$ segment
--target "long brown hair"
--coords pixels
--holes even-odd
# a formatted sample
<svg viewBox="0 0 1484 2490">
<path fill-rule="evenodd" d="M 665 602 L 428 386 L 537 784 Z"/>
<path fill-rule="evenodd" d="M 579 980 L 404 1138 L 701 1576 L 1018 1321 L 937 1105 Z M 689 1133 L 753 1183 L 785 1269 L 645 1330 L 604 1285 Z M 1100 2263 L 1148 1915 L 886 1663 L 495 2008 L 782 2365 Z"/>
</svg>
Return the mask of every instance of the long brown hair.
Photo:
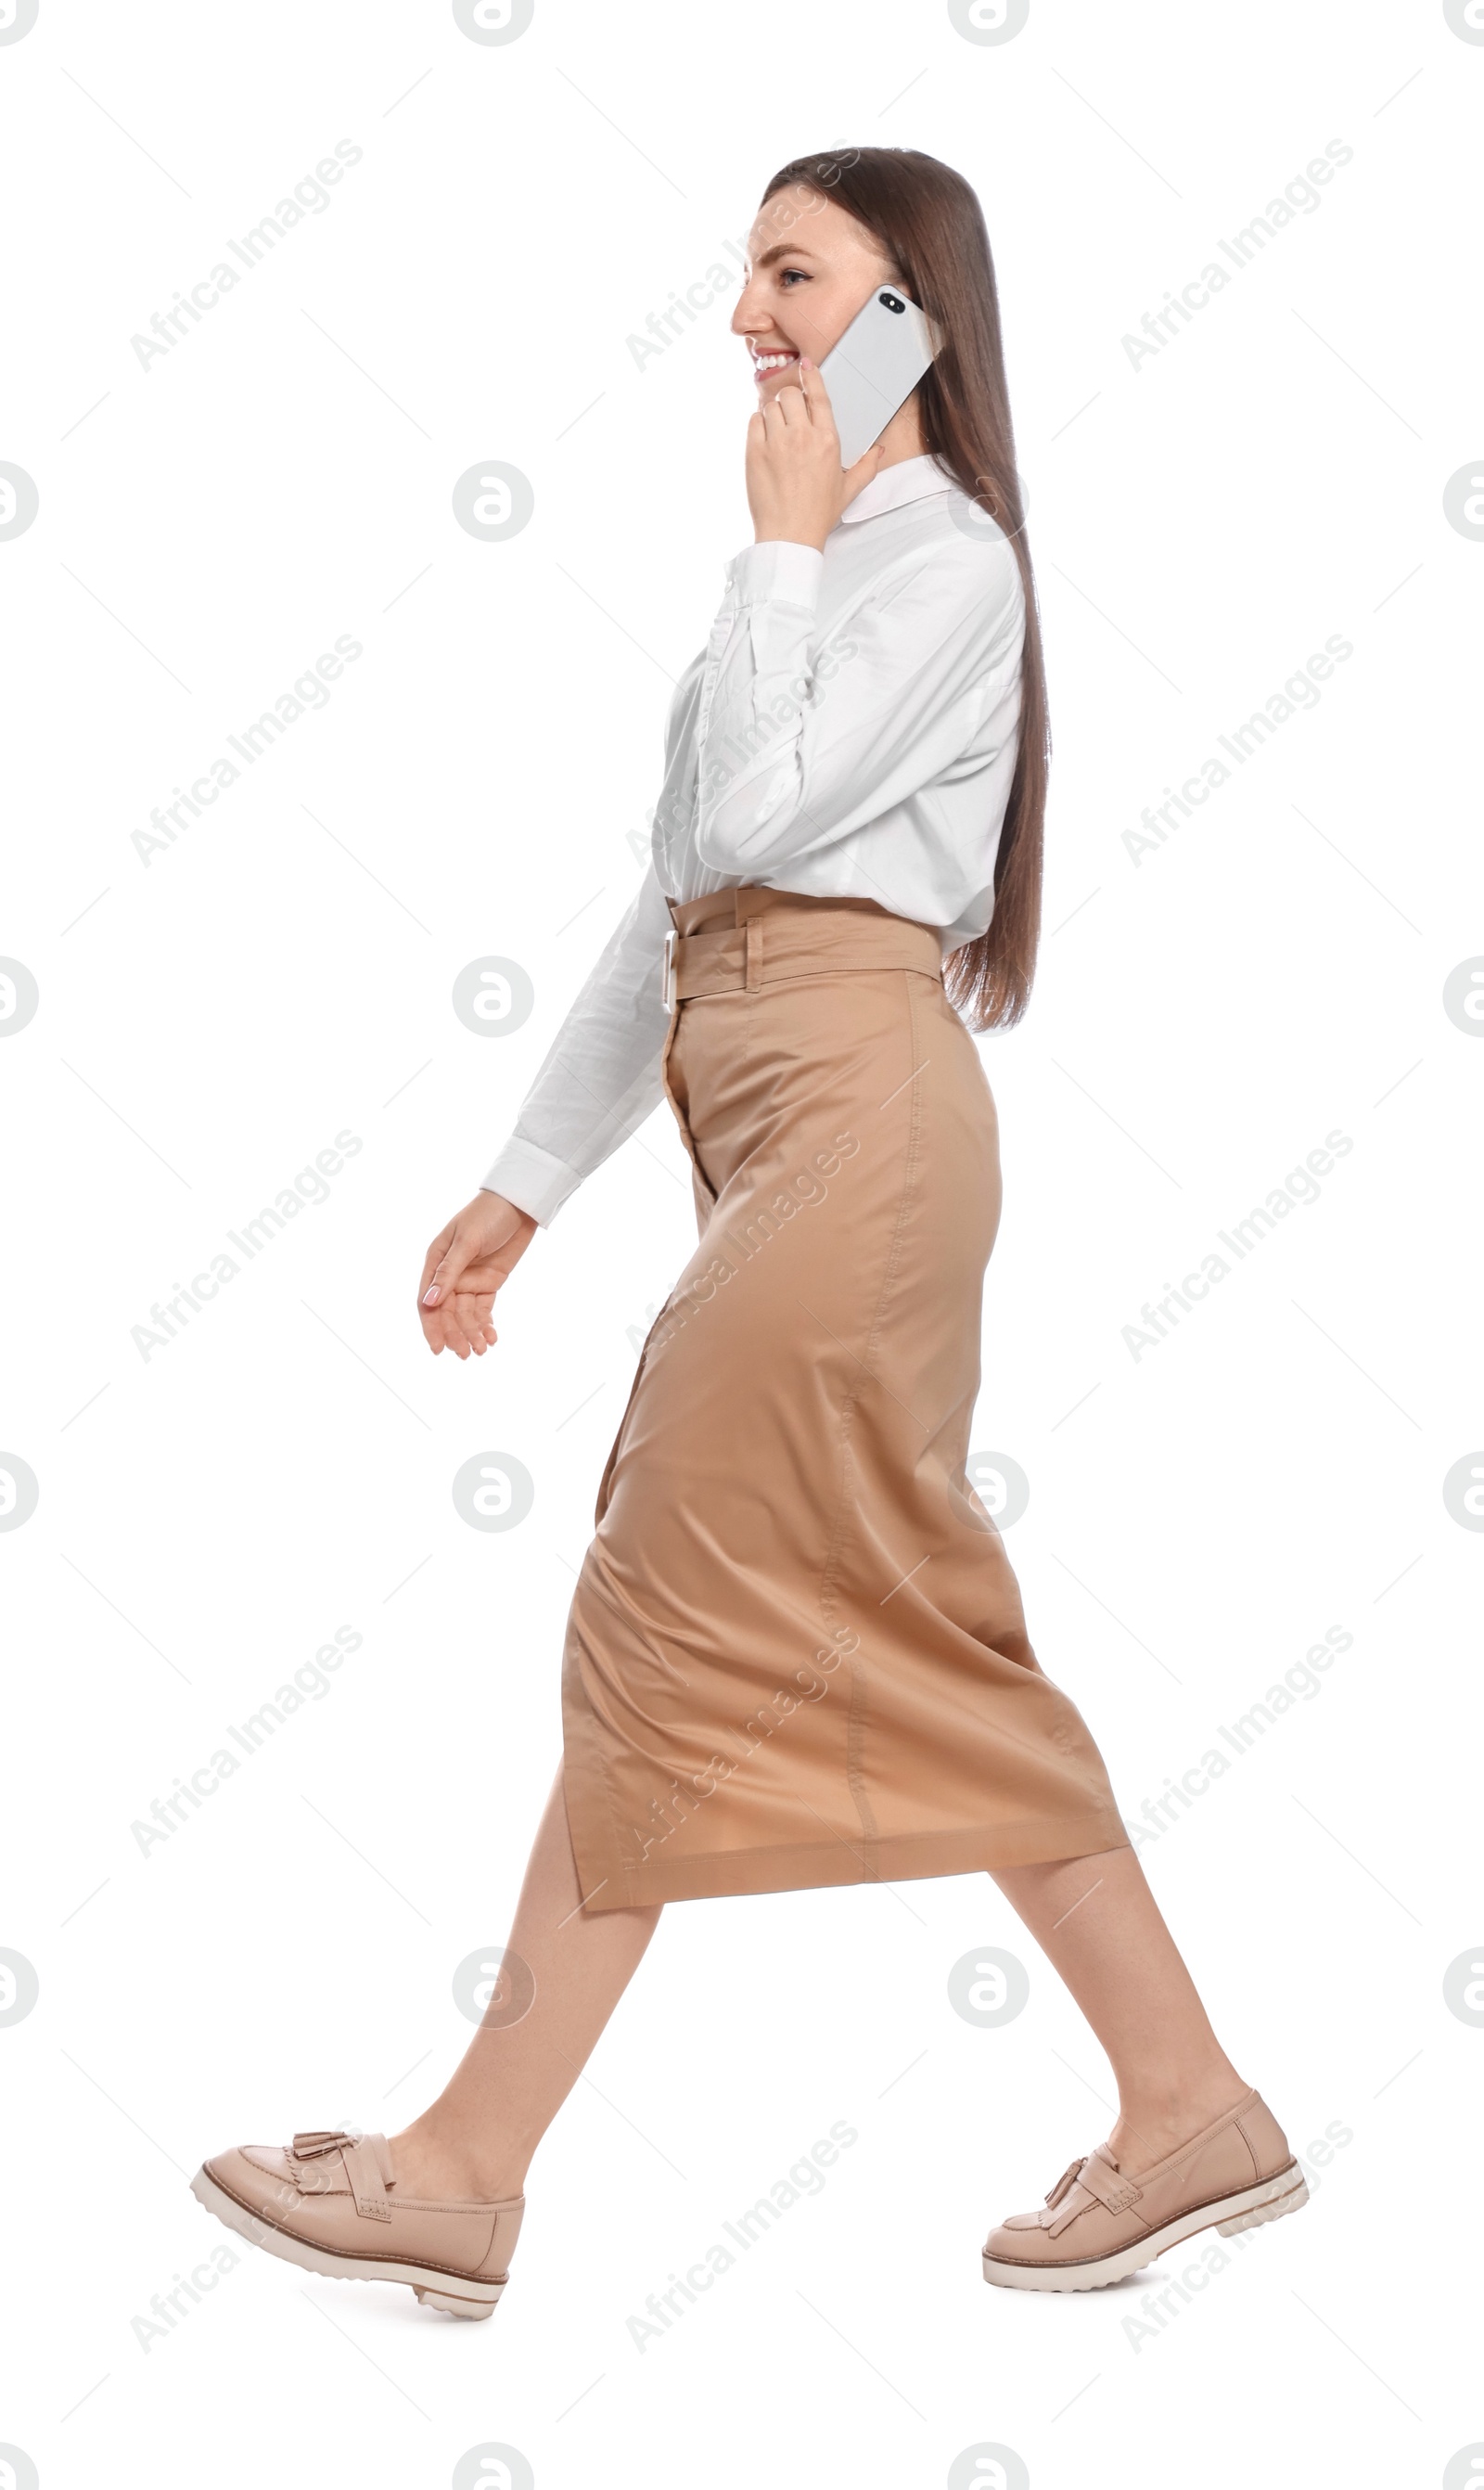
<svg viewBox="0 0 1484 2490">
<path fill-rule="evenodd" d="M 969 184 L 947 164 L 919 151 L 868 147 L 797 158 L 770 178 L 762 199 L 797 183 L 840 204 L 872 235 L 905 291 L 937 325 L 946 341 L 917 391 L 927 447 L 1011 540 L 1021 574 L 1025 606 L 1017 759 L 995 864 L 993 915 L 986 933 L 955 952 L 945 966 L 946 990 L 975 1030 L 1013 1025 L 1022 1017 L 1029 999 L 1041 926 L 1042 829 L 1050 749 L 1042 647 L 1015 459 L 993 264 L 980 203 Z"/>
</svg>

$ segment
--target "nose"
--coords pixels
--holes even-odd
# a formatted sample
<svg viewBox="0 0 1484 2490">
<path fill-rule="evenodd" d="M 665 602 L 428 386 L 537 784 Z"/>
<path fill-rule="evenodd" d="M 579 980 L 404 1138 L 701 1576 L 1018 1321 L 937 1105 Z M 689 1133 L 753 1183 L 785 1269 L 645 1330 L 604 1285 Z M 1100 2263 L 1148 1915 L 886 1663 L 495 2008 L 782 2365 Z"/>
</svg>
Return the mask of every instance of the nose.
<svg viewBox="0 0 1484 2490">
<path fill-rule="evenodd" d="M 753 278 L 749 277 L 741 292 L 730 322 L 731 332 L 738 336 L 762 333 L 767 324 L 758 299 L 760 291 Z"/>
</svg>

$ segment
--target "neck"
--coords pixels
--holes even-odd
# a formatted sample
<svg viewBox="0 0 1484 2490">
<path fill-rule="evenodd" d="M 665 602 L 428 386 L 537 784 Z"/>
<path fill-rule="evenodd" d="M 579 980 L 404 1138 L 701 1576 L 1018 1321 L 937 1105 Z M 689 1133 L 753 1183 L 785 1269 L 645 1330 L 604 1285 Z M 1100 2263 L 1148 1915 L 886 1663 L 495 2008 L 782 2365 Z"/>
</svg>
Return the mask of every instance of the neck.
<svg viewBox="0 0 1484 2490">
<path fill-rule="evenodd" d="M 915 390 L 894 416 L 881 436 L 883 454 L 877 471 L 909 458 L 926 454 L 928 447 L 922 427 L 918 393 Z"/>
</svg>

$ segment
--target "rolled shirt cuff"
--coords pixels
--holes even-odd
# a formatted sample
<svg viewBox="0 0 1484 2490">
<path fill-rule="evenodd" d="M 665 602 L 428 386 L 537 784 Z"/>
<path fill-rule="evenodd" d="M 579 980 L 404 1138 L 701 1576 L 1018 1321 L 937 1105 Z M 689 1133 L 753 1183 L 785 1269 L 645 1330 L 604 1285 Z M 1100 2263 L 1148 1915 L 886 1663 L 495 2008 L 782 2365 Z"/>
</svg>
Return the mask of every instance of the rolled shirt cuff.
<svg viewBox="0 0 1484 2490">
<path fill-rule="evenodd" d="M 503 1146 L 480 1182 L 480 1189 L 498 1193 L 545 1228 L 550 1225 L 558 1209 L 583 1181 L 580 1173 L 565 1162 L 527 1141 L 512 1137 Z"/>
<path fill-rule="evenodd" d="M 825 557 L 816 547 L 780 539 L 753 543 L 733 558 L 728 571 L 740 604 L 777 600 L 799 606 L 813 614 L 816 608 Z"/>
</svg>

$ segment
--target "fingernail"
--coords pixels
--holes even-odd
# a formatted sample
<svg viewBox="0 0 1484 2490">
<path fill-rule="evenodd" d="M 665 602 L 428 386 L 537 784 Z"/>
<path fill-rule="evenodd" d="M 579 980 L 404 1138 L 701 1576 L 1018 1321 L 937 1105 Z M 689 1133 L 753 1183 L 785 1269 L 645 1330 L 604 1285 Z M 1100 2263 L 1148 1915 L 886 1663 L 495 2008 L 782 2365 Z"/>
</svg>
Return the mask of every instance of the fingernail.
<svg viewBox="0 0 1484 2490">
<path fill-rule="evenodd" d="M 431 1307 L 437 1303 L 440 1292 L 437 1287 L 433 1286 L 426 1291 L 422 1301 L 424 1306 Z"/>
</svg>

